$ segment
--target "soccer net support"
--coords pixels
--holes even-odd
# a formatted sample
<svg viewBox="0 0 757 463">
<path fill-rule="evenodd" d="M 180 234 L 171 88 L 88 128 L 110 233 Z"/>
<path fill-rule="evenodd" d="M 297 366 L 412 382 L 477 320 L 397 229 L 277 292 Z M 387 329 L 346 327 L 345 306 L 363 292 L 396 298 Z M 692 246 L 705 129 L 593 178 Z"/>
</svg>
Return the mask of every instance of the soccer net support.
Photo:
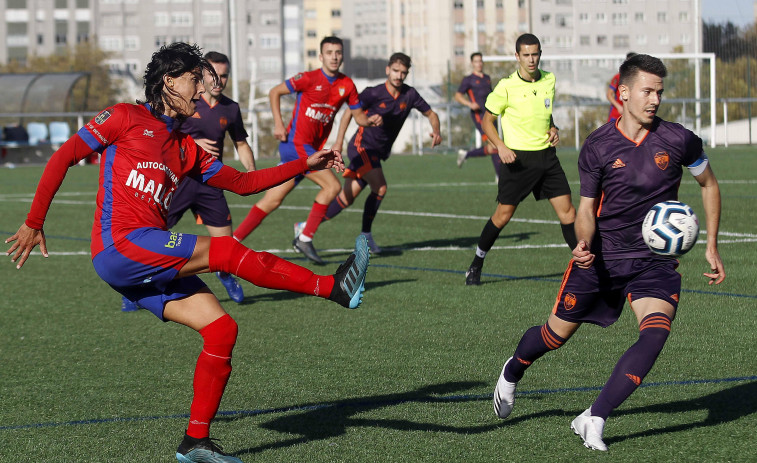
<svg viewBox="0 0 757 463">
<path fill-rule="evenodd" d="M 540 68 L 556 74 L 556 95 L 570 95 L 604 101 L 604 93 L 610 78 L 618 71 L 618 67 L 626 58 L 626 54 L 568 54 L 564 55 L 550 55 L 541 59 Z M 714 53 L 657 53 L 652 55 L 665 61 L 681 60 L 693 62 L 695 115 L 693 131 L 701 136 L 702 102 L 709 102 L 710 127 L 709 141 L 711 147 L 716 147 L 716 57 Z M 709 62 L 709 97 L 702 99 L 702 64 L 705 60 Z M 515 56 L 486 55 L 482 57 L 484 62 L 493 63 L 516 62 Z M 576 149 L 579 145 L 579 108 L 574 106 L 574 125 Z M 508 74 L 492 76 L 493 85 Z M 588 77 L 582 76 L 584 69 L 589 69 Z M 597 78 L 600 73 L 604 78 Z"/>
</svg>

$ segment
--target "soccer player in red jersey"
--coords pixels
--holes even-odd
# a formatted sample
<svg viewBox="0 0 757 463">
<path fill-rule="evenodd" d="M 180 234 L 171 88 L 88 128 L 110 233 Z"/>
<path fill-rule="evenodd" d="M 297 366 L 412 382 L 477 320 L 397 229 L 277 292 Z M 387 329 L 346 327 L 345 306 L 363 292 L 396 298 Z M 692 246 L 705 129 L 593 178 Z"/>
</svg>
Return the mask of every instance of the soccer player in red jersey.
<svg viewBox="0 0 757 463">
<path fill-rule="evenodd" d="M 484 63 L 481 52 L 474 52 L 470 57 L 472 73 L 464 77 L 454 97 L 457 102 L 469 108 L 472 121 L 482 138 L 483 146 L 469 151 L 459 150 L 457 160 L 458 168 L 462 167 L 467 158 L 476 157 L 491 156 L 492 163 L 495 171 L 495 175 L 498 179 L 501 162 L 495 146 L 487 142 L 488 138 L 481 125 L 485 109 L 486 97 L 492 92 L 491 77 L 483 72 Z"/>
<path fill-rule="evenodd" d="M 608 122 L 613 122 L 618 119 L 623 112 L 623 101 L 620 96 L 619 85 L 620 74 L 616 73 L 610 81 L 606 93 L 606 98 L 611 104 L 608 117 Z M 629 52 L 626 56 L 626 61 L 637 53 Z"/>
<path fill-rule="evenodd" d="M 643 240 L 641 230 L 646 213 L 658 202 L 677 199 L 683 168 L 687 168 L 700 186 L 706 218 L 707 240 L 704 254 L 710 270 L 703 274 L 713 284 L 721 284 L 726 276 L 717 245 L 721 202 L 719 186 L 699 137 L 680 125 L 656 117 L 663 91 L 663 79 L 668 72 L 660 59 L 640 53 L 625 61 L 620 68 L 619 88 L 625 111 L 615 123 L 607 123 L 589 135 L 582 148 L 578 160 L 581 196 L 575 224 L 577 243 L 547 323 L 526 330 L 512 356 L 505 363 L 494 392 L 493 403 L 496 414 L 504 419 L 512 412 L 516 386 L 530 366 L 543 355 L 562 346 L 584 322 L 606 327 L 618 320 L 627 299 L 639 325 L 639 338 L 620 358 L 606 383 L 591 406 L 572 421 L 571 430 L 581 437 L 586 448 L 607 451 L 603 436 L 606 418 L 638 388 L 653 366 L 669 335 L 680 299 L 681 276 L 677 271 L 677 259 L 653 254 Z"/>
<path fill-rule="evenodd" d="M 381 124 L 381 117 L 377 115 L 367 116 L 360 106 L 357 92 L 353 80 L 338 71 L 343 61 L 343 42 L 337 37 L 325 37 L 320 44 L 322 68 L 297 75 L 271 89 L 269 96 L 275 125 L 274 136 L 281 141 L 279 148 L 281 161 L 285 162 L 309 156 L 324 146 L 330 133 L 334 118 L 342 104 L 346 102 L 352 115 L 360 126 L 376 126 Z M 320 187 L 304 228 L 294 239 L 293 244 L 296 251 L 301 252 L 309 259 L 318 264 L 325 263 L 316 252 L 312 242 L 315 233 L 329 205 L 341 189 L 341 184 L 332 172 L 314 171 L 303 174 Z M 234 237 L 241 242 L 261 223 L 264 218 L 278 208 L 286 196 L 292 191 L 303 177 L 298 177 L 268 190 L 262 199 L 258 201 L 234 232 Z M 280 108 L 281 96 L 296 92 L 296 102 L 289 125 L 285 129 Z"/>
<path fill-rule="evenodd" d="M 241 162 L 247 171 L 255 171 L 255 163 L 252 150 L 246 140 L 248 135 L 244 127 L 239 104 L 222 94 L 228 82 L 230 62 L 227 56 L 218 52 L 212 51 L 205 54 L 205 59 L 211 64 L 218 77 L 217 81 L 209 72 L 204 72 L 203 83 L 205 91 L 197 101 L 195 114 L 181 122 L 179 130 L 191 136 L 200 147 L 223 162 L 223 147 L 226 134 L 230 135 Z M 232 236 L 231 215 L 223 190 L 213 187 L 188 177 L 183 180 L 173 195 L 167 218 L 166 228 L 172 229 L 179 221 L 185 212 L 191 209 L 201 223 L 205 225 L 210 236 Z M 243 288 L 233 276 L 225 272 L 215 272 L 217 276 L 225 287 L 230 298 L 240 304 L 244 298 Z M 127 298 L 122 297 L 122 311 L 128 312 L 138 310 L 138 306 Z"/>
<path fill-rule="evenodd" d="M 237 463 L 242 460 L 225 454 L 209 437 L 210 424 L 217 411 L 231 371 L 231 358 L 238 331 L 236 322 L 224 310 L 218 300 L 197 275 L 203 273 L 222 271 L 234 274 L 259 286 L 325 297 L 349 308 L 356 308 L 361 299 L 369 252 L 364 238 L 358 237 L 355 251 L 333 276 L 322 276 L 266 252 L 256 252 L 243 246 L 231 236 L 213 237 L 170 232 L 166 228 L 166 218 L 173 194 L 183 179 L 190 176 L 204 183 L 244 195 L 264 190 L 305 172 L 328 168 L 343 170 L 342 156 L 332 150 L 321 150 L 311 155 L 273 168 L 243 173 L 223 164 L 195 143 L 192 138 L 175 129 L 181 121 L 195 113 L 196 103 L 203 93 L 203 70 L 216 77 L 213 68 L 203 57 L 198 47 L 176 42 L 154 53 L 144 75 L 146 101 L 138 104 L 118 104 L 101 112 L 56 151 L 46 166 L 25 223 L 5 243 L 13 243 L 7 252 L 20 270 L 37 244 L 44 256 L 48 256 L 43 226 L 48 209 L 69 168 L 95 151 L 101 154 L 99 182 L 91 241 L 92 261 L 98 275 L 118 292 L 153 313 L 160 319 L 185 325 L 199 332 L 204 342 L 195 370 L 189 425 L 175 455 L 181 463 L 207 461 Z"/>
<path fill-rule="evenodd" d="M 381 165 L 390 156 L 392 146 L 412 109 L 416 109 L 428 119 L 431 126 L 432 147 L 441 143 L 440 124 L 438 116 L 414 88 L 404 84 L 411 65 L 411 58 L 403 53 L 394 53 L 390 58 L 386 68 L 387 80 L 382 84 L 364 89 L 359 96 L 361 104 L 368 115 L 378 114 L 382 117 L 383 125 L 376 127 L 360 127 L 348 144 L 348 155 L 350 163 L 343 175 L 345 182 L 343 189 L 328 207 L 324 219 L 331 219 L 352 203 L 366 185 L 370 185 L 371 193 L 365 202 L 361 234 L 365 236 L 372 253 L 380 253 L 381 249 L 372 238 L 371 227 L 387 189 L 387 184 Z M 352 118 L 351 113 L 345 112 L 340 124 L 334 146 L 337 150 L 341 149 L 346 131 Z"/>
</svg>

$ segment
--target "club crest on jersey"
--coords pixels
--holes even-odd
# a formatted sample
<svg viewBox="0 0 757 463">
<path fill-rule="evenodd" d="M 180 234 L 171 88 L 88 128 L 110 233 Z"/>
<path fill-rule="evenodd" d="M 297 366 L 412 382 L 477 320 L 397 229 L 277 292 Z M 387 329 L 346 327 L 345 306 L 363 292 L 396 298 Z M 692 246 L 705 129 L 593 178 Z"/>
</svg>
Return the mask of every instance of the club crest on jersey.
<svg viewBox="0 0 757 463">
<path fill-rule="evenodd" d="M 566 310 L 571 310 L 575 307 L 577 300 L 576 296 L 575 295 L 571 293 L 567 293 L 564 298 L 564 305 Z"/>
<path fill-rule="evenodd" d="M 668 153 L 664 152 L 659 152 L 654 155 L 654 159 L 657 166 L 659 168 L 662 170 L 666 170 L 669 164 L 669 157 Z"/>
<path fill-rule="evenodd" d="M 344 96 L 345 92 L 345 88 L 343 87 L 339 87 L 338 91 L 340 96 Z"/>
<path fill-rule="evenodd" d="M 407 107 L 407 103 L 405 102 L 401 102 L 399 106 L 401 111 L 404 111 Z"/>
<path fill-rule="evenodd" d="M 551 104 L 551 102 L 550 98 L 545 98 L 544 103 L 546 109 L 549 109 Z"/>
<path fill-rule="evenodd" d="M 228 119 L 226 117 L 222 117 L 219 119 L 219 123 L 221 127 L 221 128 L 225 129 L 227 127 L 228 123 Z"/>
<path fill-rule="evenodd" d="M 108 110 L 104 110 L 98 114 L 95 118 L 94 121 L 99 125 L 100 125 L 106 121 L 111 115 L 111 114 Z"/>
<path fill-rule="evenodd" d="M 303 77 L 303 73 L 300 73 L 296 74 L 293 78 L 293 80 L 298 80 L 302 78 Z"/>
</svg>

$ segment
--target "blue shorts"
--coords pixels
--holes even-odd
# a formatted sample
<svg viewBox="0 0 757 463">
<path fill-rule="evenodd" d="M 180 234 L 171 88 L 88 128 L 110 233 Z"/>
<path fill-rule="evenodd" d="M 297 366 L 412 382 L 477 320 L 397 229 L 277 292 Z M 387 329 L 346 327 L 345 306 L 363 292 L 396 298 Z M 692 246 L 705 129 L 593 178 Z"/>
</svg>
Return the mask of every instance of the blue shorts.
<svg viewBox="0 0 757 463">
<path fill-rule="evenodd" d="M 223 227 L 230 226 L 232 222 L 229 208 L 222 190 L 197 181 L 188 177 L 182 180 L 172 197 L 167 218 L 167 229 L 173 228 L 187 210 L 191 209 L 193 213 L 201 218 L 203 224 L 215 227 Z"/>
<path fill-rule="evenodd" d="M 317 151 L 313 146 L 306 144 L 295 144 L 291 142 L 281 142 L 279 145 L 280 161 L 279 165 L 301 158 L 310 156 Z M 299 184 L 304 178 L 304 174 L 301 174 L 294 177 L 295 185 Z"/>
<path fill-rule="evenodd" d="M 606 261 L 596 260 L 590 268 L 582 269 L 572 260 L 563 277 L 562 284 L 553 311 L 558 318 L 573 323 L 591 323 L 604 327 L 610 326 L 619 318 L 626 299 L 630 302 L 647 297 L 664 300 L 677 309 L 681 286 L 681 276 L 676 270 L 678 263 L 676 259 L 660 258 L 638 258 Z"/>
<path fill-rule="evenodd" d="M 206 287 L 205 283 L 197 276 L 176 279 L 177 274 L 190 258 L 195 248 L 197 236 L 166 231 L 156 228 L 140 228 L 131 232 L 123 239 L 104 249 L 93 258 L 93 265 L 98 275 L 114 289 L 128 299 L 147 309 L 164 321 L 163 313 L 165 302 L 189 296 Z"/>
</svg>

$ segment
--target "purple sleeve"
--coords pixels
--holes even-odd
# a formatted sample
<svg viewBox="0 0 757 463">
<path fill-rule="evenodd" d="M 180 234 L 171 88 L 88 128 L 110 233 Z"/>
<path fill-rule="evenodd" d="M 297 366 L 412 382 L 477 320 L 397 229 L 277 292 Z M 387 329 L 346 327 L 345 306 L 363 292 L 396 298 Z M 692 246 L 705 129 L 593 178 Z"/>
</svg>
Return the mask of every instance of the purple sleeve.
<svg viewBox="0 0 757 463">
<path fill-rule="evenodd" d="M 595 139 L 591 138 L 586 140 L 579 154 L 578 163 L 580 182 L 580 196 L 591 198 L 597 198 L 601 196 L 601 164 L 595 151 L 592 142 Z"/>
<path fill-rule="evenodd" d="M 233 141 L 237 142 L 244 140 L 248 137 L 248 134 L 244 127 L 241 111 L 237 105 L 236 109 L 236 113 L 233 119 L 233 121 L 228 127 L 228 131 Z"/>
<path fill-rule="evenodd" d="M 461 93 L 462 94 L 466 94 L 469 89 L 471 88 L 470 85 L 468 76 L 467 76 L 465 77 L 464 77 L 459 86 L 457 92 Z"/>
<path fill-rule="evenodd" d="M 424 114 L 432 109 L 430 106 L 420 95 L 415 89 L 413 89 L 412 102 L 412 106 L 419 111 Z"/>
</svg>

